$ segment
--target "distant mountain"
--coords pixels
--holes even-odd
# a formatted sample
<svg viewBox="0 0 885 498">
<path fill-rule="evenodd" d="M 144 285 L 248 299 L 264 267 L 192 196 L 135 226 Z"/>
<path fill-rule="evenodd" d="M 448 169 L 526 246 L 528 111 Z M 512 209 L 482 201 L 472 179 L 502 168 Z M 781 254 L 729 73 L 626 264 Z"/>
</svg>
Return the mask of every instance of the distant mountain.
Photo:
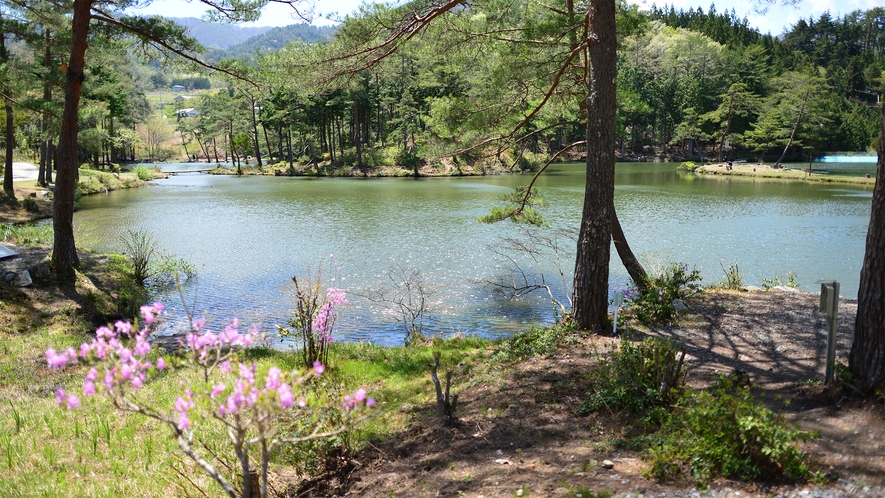
<svg viewBox="0 0 885 498">
<path fill-rule="evenodd" d="M 295 24 L 283 27 L 277 27 L 244 41 L 225 50 L 211 50 L 206 55 L 207 60 L 214 61 L 229 58 L 248 60 L 255 58 L 259 55 L 276 51 L 295 41 L 315 42 L 331 40 L 337 31 L 336 27 L 320 27 L 303 24 Z"/>
<path fill-rule="evenodd" d="M 188 28 L 189 34 L 196 39 L 206 48 L 225 49 L 244 42 L 250 38 L 266 33 L 275 28 L 269 27 L 243 27 L 235 25 L 215 23 L 208 23 L 196 18 L 179 18 L 169 17 L 178 24 Z"/>
</svg>

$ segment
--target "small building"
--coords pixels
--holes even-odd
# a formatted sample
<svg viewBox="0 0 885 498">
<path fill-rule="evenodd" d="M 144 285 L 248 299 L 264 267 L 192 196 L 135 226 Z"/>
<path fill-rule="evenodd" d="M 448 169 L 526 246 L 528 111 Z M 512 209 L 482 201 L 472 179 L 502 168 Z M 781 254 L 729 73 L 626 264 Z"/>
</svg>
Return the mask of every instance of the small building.
<svg viewBox="0 0 885 498">
<path fill-rule="evenodd" d="M 186 90 L 184 86 L 180 85 L 172 85 L 171 89 L 172 89 L 173 92 L 178 93 L 182 93 Z"/>
<path fill-rule="evenodd" d="M 173 103 L 179 104 L 193 98 L 192 96 L 180 95 L 173 99 Z"/>
<path fill-rule="evenodd" d="M 195 117 L 199 115 L 199 111 L 194 108 L 186 108 L 177 110 L 177 116 L 180 118 L 191 118 Z"/>
</svg>

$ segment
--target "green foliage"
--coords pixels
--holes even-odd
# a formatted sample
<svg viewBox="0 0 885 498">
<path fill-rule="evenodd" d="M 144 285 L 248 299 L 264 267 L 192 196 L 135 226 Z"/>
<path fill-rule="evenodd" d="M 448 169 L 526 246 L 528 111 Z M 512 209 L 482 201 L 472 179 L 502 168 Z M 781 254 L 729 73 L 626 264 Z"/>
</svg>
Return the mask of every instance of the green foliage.
<svg viewBox="0 0 885 498">
<path fill-rule="evenodd" d="M 677 166 L 677 170 L 680 171 L 687 171 L 692 172 L 696 169 L 697 165 L 695 162 L 691 161 L 686 161 L 681 163 Z"/>
<path fill-rule="evenodd" d="M 647 287 L 645 292 L 639 293 L 632 290 L 624 294 L 630 302 L 627 312 L 641 322 L 649 324 L 660 324 L 668 322 L 675 317 L 677 312 L 674 302 L 678 300 L 683 301 L 698 292 L 701 288 L 699 284 L 701 280 L 700 272 L 695 268 L 689 271 L 687 264 L 681 263 L 670 263 L 661 270 L 658 275 L 650 276 L 646 282 Z"/>
<path fill-rule="evenodd" d="M 196 275 L 196 269 L 184 259 L 171 256 L 159 249 L 153 235 L 147 232 L 136 231 L 129 229 L 121 240 L 125 252 L 131 261 L 133 277 L 138 286 L 146 286 L 149 282 L 151 287 L 157 290 L 167 288 L 172 285 L 183 276 L 190 279 Z"/>
<path fill-rule="evenodd" d="M 793 288 L 799 288 L 799 285 L 796 280 L 797 276 L 794 272 L 788 272 L 786 275 L 786 280 L 782 281 L 779 275 L 777 275 L 772 278 L 763 278 L 762 288 L 766 291 L 770 291 L 772 287 L 785 286 Z"/>
<path fill-rule="evenodd" d="M 144 286 L 146 282 L 153 274 L 151 267 L 158 252 L 155 240 L 152 234 L 145 232 L 136 231 L 129 229 L 121 240 L 125 252 L 128 256 L 132 264 L 133 275 L 135 280 L 139 285 Z"/>
<path fill-rule="evenodd" d="M 496 345 L 492 354 L 492 360 L 503 363 L 509 363 L 528 358 L 548 356 L 556 351 L 562 344 L 568 344 L 570 340 L 576 340 L 575 332 L 576 328 L 573 324 L 569 323 L 542 329 L 534 328 L 529 332 L 518 334 L 502 340 Z"/>
<path fill-rule="evenodd" d="M 52 245 L 54 236 L 51 224 L 22 225 L 0 224 L 0 240 L 21 246 Z"/>
<path fill-rule="evenodd" d="M 21 205 L 27 212 L 34 213 L 39 212 L 39 207 L 35 198 L 31 197 L 26 197 L 21 201 Z"/>
<path fill-rule="evenodd" d="M 618 349 L 607 356 L 601 357 L 599 367 L 592 372 L 593 388 L 579 410 L 579 414 L 588 414 L 602 409 L 615 410 L 625 409 L 635 413 L 644 413 L 649 422 L 656 423 L 662 419 L 683 390 L 687 374 L 687 367 L 684 363 L 685 350 L 663 339 L 651 337 L 639 343 L 626 340 L 622 340 Z"/>
<path fill-rule="evenodd" d="M 743 480 L 782 478 L 797 480 L 809 477 L 809 470 L 803 454 L 793 443 L 814 437 L 812 433 L 802 431 L 786 421 L 784 417 L 775 413 L 755 401 L 750 386 L 738 384 L 733 376 L 721 376 L 711 392 L 702 391 L 692 392 L 685 396 L 662 430 L 663 443 L 649 450 L 652 466 L 650 472 L 656 479 L 671 479 L 677 477 L 685 466 L 690 470 L 692 477 L 701 487 L 717 476 Z"/>
<path fill-rule="evenodd" d="M 136 166 L 134 171 L 139 180 L 143 181 L 147 181 L 151 180 L 155 178 L 155 173 L 159 172 L 159 168 L 155 166 L 154 167 Z"/>
<path fill-rule="evenodd" d="M 547 203 L 538 189 L 533 187 L 530 192 L 528 186 L 519 186 L 511 193 L 504 196 L 503 200 L 507 202 L 507 207 L 493 207 L 489 215 L 477 218 L 478 221 L 485 223 L 493 223 L 509 219 L 515 223 L 548 226 L 543 217 L 536 207 L 546 207 Z"/>
<path fill-rule="evenodd" d="M 737 264 L 729 264 L 727 269 L 721 262 L 720 265 L 725 273 L 725 277 L 724 281 L 717 282 L 713 287 L 729 290 L 741 290 L 744 286 L 744 280 Z"/>
</svg>

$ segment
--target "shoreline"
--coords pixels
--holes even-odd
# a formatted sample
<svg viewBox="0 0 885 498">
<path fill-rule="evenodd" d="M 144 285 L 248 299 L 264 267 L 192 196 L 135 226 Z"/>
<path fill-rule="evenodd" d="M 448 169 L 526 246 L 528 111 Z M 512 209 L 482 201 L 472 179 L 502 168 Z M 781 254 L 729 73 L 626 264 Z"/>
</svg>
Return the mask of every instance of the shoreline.
<svg viewBox="0 0 885 498">
<path fill-rule="evenodd" d="M 752 163 L 734 163 L 729 170 L 727 163 L 713 163 L 695 167 L 692 171 L 699 174 L 748 177 L 755 178 L 764 178 L 829 183 L 837 183 L 874 186 L 877 179 L 870 177 L 860 177 L 809 172 L 804 168 L 797 169 L 793 168 L 775 168 L 771 165 Z"/>
</svg>

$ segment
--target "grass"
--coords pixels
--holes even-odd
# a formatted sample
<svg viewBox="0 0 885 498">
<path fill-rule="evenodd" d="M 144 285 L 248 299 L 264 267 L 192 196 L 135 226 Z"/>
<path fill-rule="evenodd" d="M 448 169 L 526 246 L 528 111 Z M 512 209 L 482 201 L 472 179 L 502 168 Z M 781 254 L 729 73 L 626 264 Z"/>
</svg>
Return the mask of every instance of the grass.
<svg viewBox="0 0 885 498">
<path fill-rule="evenodd" d="M 57 297 L 26 294 L 2 285 L 3 300 L 0 306 L 0 427 L 0 496 L 175 496 L 194 492 L 193 482 L 209 496 L 219 495 L 220 489 L 186 458 L 182 458 L 168 428 L 143 417 L 114 410 L 103 397 L 81 397 L 83 408 L 66 412 L 58 407 L 53 393 L 60 388 L 77 393 L 85 372 L 84 366 L 57 371 L 47 369 L 44 352 L 49 346 L 59 350 L 87 341 L 94 326 L 77 304 L 59 305 Z M 364 386 L 378 401 L 384 414 L 357 430 L 358 438 L 350 441 L 357 450 L 365 439 L 406 430 L 412 408 L 428 406 L 435 400 L 428 370 L 434 350 L 442 352 L 444 365 L 463 364 L 466 372 L 488 347 L 488 341 L 469 338 L 435 341 L 410 350 L 365 344 L 334 344 L 325 379 L 342 385 L 341 393 Z M 87 298 L 87 306 L 118 313 L 109 306 L 119 302 L 119 288 L 110 293 L 106 287 L 108 275 L 90 274 L 97 269 L 89 266 L 78 277 L 75 292 Z M 181 392 L 180 383 L 197 374 L 196 370 L 184 368 L 150 381 L 140 395 L 159 406 L 171 407 Z M 274 364 L 285 370 L 299 367 L 300 355 L 260 348 L 249 355 L 262 369 Z M 231 454 L 226 435 L 218 426 L 203 432 L 202 442 L 222 457 Z M 124 258 L 107 257 L 101 267 L 123 275 L 127 270 Z M 289 456 L 277 456 L 271 470 L 289 466 Z M 127 287 L 126 277 L 118 276 L 116 287 Z M 223 467 L 216 458 L 212 463 Z"/>
</svg>

